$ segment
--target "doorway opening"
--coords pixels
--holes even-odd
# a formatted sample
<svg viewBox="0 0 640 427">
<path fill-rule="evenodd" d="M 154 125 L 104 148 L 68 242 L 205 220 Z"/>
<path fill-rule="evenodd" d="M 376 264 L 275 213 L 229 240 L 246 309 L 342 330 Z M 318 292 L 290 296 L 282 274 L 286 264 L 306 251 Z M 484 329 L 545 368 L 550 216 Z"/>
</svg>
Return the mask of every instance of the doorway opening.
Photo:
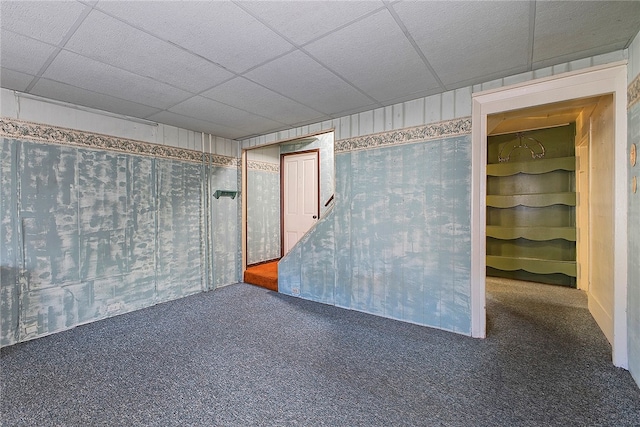
<svg viewBox="0 0 640 427">
<path fill-rule="evenodd" d="M 290 140 L 279 141 L 271 144 L 244 150 L 242 154 L 242 275 L 245 282 L 268 288 L 277 291 L 277 265 L 280 259 L 288 253 L 302 235 L 319 220 L 327 209 L 323 202 L 331 197 L 334 191 L 334 132 L 331 130 Z M 305 188 L 304 183 L 312 186 Z"/>
<path fill-rule="evenodd" d="M 626 64 L 618 63 L 560 75 L 477 94 L 473 97 L 472 163 L 472 335 L 480 338 L 486 336 L 486 270 L 488 265 L 487 236 L 495 232 L 487 224 L 489 204 L 495 204 L 495 200 L 488 200 L 487 166 L 488 137 L 575 123 L 575 194 L 576 260 L 575 264 L 576 286 L 587 293 L 589 311 L 612 345 L 614 365 L 621 367 L 627 366 L 626 284 L 627 269 L 626 216 Z M 509 230 L 509 233 L 530 233 L 531 230 Z"/>
<path fill-rule="evenodd" d="M 494 132 L 487 137 L 487 226 L 486 230 L 487 266 L 487 276 L 566 286 L 575 288 L 577 275 L 576 232 L 576 202 L 578 198 L 582 199 L 589 194 L 577 195 L 575 175 L 576 167 L 575 145 L 576 125 L 574 117 L 571 122 L 541 129 L 522 129 L 500 135 Z"/>
</svg>

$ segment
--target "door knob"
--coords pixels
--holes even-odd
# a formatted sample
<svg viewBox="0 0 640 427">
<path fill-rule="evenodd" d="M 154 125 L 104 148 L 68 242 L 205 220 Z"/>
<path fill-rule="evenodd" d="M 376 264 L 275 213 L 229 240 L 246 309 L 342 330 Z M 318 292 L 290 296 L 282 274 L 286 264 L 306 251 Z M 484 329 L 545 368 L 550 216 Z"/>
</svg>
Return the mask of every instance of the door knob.
<svg viewBox="0 0 640 427">
<path fill-rule="evenodd" d="M 315 215 L 314 214 L 312 218 L 314 219 L 317 219 L 317 216 Z"/>
</svg>

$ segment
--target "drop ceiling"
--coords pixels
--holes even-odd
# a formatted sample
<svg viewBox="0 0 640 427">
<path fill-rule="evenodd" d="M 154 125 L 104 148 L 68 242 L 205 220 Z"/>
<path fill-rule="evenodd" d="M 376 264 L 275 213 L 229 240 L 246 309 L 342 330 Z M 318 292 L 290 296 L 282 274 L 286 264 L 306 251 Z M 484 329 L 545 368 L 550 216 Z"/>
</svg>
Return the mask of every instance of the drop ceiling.
<svg viewBox="0 0 640 427">
<path fill-rule="evenodd" d="M 239 139 L 318 122 L 557 64 L 627 48 L 640 29 L 640 1 L 513 1 L 501 2 L 479 1 L 156 1 L 1 1 L 0 83 L 3 88 L 234 139 Z"/>
</svg>

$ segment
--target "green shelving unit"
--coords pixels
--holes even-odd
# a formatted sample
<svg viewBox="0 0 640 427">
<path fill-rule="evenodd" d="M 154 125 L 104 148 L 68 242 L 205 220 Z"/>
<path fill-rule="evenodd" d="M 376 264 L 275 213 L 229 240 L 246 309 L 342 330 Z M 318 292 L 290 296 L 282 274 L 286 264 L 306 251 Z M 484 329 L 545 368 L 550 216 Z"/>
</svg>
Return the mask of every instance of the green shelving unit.
<svg viewBox="0 0 640 427">
<path fill-rule="evenodd" d="M 576 276 L 576 263 L 573 261 L 563 261 L 535 258 L 512 257 L 492 256 L 487 256 L 487 266 L 506 271 L 524 270 L 531 273 L 543 275 L 555 274 L 556 273 L 574 277 Z"/>
<path fill-rule="evenodd" d="M 576 265 L 575 184 L 575 124 L 523 133 L 488 137 L 487 190 L 487 275 L 576 287 L 577 269 Z"/>
<path fill-rule="evenodd" d="M 576 241 L 576 227 L 513 227 L 491 226 L 487 226 L 486 231 L 487 237 L 504 240 L 513 240 L 521 238 L 533 241 L 548 241 L 556 239 L 562 239 L 574 242 Z"/>
<path fill-rule="evenodd" d="M 575 171 L 575 156 L 570 157 L 554 158 L 542 158 L 535 161 L 526 161 L 490 164 L 487 165 L 487 175 L 492 176 L 510 176 L 522 173 L 529 174 L 542 174 L 552 172 L 558 170 Z"/>
<path fill-rule="evenodd" d="M 545 207 L 558 204 L 561 204 L 569 206 L 575 206 L 576 202 L 576 197 L 574 192 L 566 192 L 564 193 L 527 194 L 501 195 L 487 195 L 487 206 L 499 208 L 509 208 L 517 206 L 538 207 Z"/>
</svg>

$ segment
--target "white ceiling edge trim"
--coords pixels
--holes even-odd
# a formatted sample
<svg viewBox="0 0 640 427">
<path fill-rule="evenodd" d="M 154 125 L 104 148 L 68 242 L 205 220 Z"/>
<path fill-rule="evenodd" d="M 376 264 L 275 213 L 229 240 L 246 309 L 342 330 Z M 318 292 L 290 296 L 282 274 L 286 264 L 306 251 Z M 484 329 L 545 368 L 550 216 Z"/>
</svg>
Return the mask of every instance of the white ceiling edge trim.
<svg viewBox="0 0 640 427">
<path fill-rule="evenodd" d="M 472 98 L 472 163 L 471 220 L 472 257 L 471 262 L 471 328 L 473 337 L 484 338 L 486 334 L 486 186 L 487 115 L 581 98 L 610 94 L 614 96 L 615 125 L 614 158 L 614 210 L 614 325 L 612 349 L 613 365 L 627 369 L 628 365 L 627 332 L 627 191 L 627 163 L 626 159 L 627 139 L 627 60 L 562 74 L 474 94 Z"/>
</svg>

